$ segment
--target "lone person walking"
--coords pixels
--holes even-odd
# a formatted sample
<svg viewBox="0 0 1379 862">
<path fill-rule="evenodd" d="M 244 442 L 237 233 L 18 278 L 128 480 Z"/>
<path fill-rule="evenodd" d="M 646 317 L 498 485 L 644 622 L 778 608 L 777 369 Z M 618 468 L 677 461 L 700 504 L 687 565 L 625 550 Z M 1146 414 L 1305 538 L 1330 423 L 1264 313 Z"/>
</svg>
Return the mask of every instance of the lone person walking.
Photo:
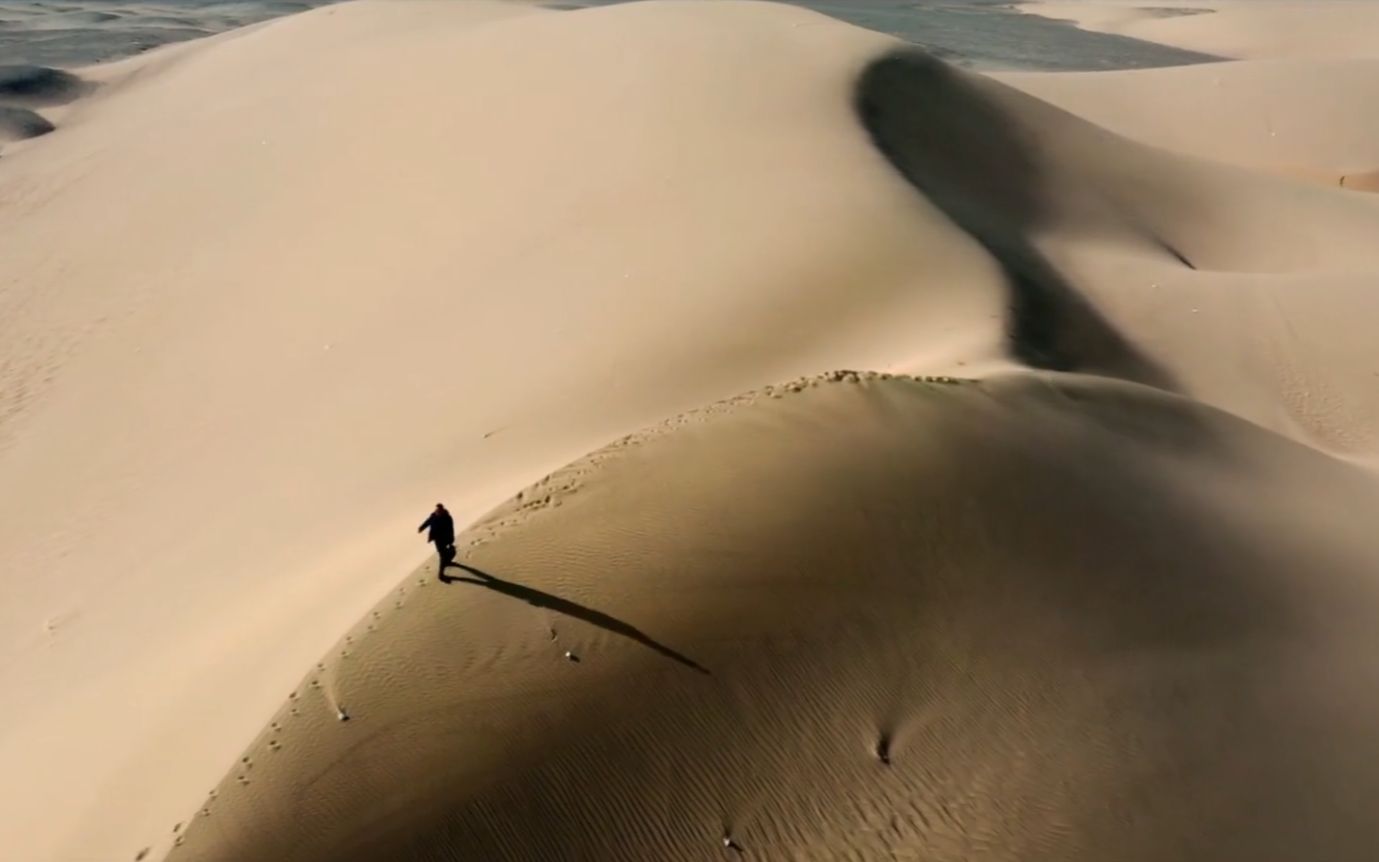
<svg viewBox="0 0 1379 862">
<path fill-rule="evenodd" d="M 454 561 L 456 555 L 454 525 L 453 518 L 443 504 L 437 503 L 435 509 L 419 527 L 417 532 L 428 531 L 427 540 L 435 545 L 439 558 L 439 576 L 442 581 L 448 580 L 444 569 Z"/>
</svg>

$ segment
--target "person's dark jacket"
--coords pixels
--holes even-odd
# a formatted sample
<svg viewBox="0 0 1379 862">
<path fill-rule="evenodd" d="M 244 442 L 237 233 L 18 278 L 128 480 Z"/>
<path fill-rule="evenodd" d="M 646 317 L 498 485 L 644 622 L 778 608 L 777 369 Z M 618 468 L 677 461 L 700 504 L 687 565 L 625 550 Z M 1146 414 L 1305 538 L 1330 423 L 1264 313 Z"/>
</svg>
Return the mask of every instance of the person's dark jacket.
<svg viewBox="0 0 1379 862">
<path fill-rule="evenodd" d="M 448 510 L 438 509 L 431 514 L 419 527 L 418 532 L 428 529 L 427 540 L 434 543 L 447 545 L 454 542 L 454 522 Z"/>
</svg>

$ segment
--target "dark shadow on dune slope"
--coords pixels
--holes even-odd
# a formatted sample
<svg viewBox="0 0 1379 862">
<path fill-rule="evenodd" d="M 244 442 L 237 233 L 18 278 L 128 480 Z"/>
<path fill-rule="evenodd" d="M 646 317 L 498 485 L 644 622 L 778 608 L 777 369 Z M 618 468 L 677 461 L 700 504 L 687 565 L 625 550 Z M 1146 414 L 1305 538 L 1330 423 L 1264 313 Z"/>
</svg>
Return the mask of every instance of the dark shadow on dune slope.
<svg viewBox="0 0 1379 862">
<path fill-rule="evenodd" d="M 0 141 L 26 139 L 49 133 L 55 129 L 53 124 L 35 112 L 26 108 L 15 107 L 0 105 Z"/>
<path fill-rule="evenodd" d="M 526 586 L 498 578 L 471 566 L 460 563 L 451 563 L 450 567 L 460 568 L 474 576 L 457 578 L 442 576 L 443 582 L 474 584 L 526 602 L 536 607 L 548 609 L 586 622 L 635 641 L 689 668 L 706 675 L 711 672 L 690 658 L 654 640 L 635 627 L 612 616 L 551 594 Z"/>
<path fill-rule="evenodd" d="M 42 66 L 25 64 L 0 64 L 0 141 L 22 140 L 46 134 L 55 130 L 53 123 L 33 110 L 40 107 L 67 104 L 92 89 L 92 85 L 72 73 Z"/>
<path fill-rule="evenodd" d="M 1010 293 L 1006 336 L 1011 354 L 1034 368 L 1108 374 L 1166 389 L 1174 388 L 1168 373 L 1140 353 L 1072 287 L 1029 240 L 1030 232 L 1045 220 L 1048 207 L 1040 195 L 1041 171 L 1036 155 L 1039 144 L 968 77 L 923 52 L 900 49 L 875 61 L 863 72 L 855 92 L 854 107 L 874 143 L 907 181 L 995 257 L 1007 276 Z"/>
<path fill-rule="evenodd" d="M 74 100 L 89 91 L 93 86 L 72 73 L 42 66 L 23 64 L 0 64 L 0 101 L 13 106 L 38 107 L 65 104 Z"/>
</svg>

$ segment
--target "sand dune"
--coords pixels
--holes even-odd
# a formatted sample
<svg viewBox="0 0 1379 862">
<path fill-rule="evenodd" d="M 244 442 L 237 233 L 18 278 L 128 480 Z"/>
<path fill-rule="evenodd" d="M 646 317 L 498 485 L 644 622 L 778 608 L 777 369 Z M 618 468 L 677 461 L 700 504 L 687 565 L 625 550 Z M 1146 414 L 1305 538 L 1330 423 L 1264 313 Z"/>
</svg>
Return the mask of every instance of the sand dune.
<svg viewBox="0 0 1379 862">
<path fill-rule="evenodd" d="M 82 95 L 88 89 L 78 76 L 62 70 L 30 65 L 2 65 L 0 69 L 0 99 L 7 103 L 33 107 L 67 103 Z"/>
<path fill-rule="evenodd" d="M 889 110 L 890 119 L 868 121 L 873 134 L 914 186 L 989 250 L 1009 277 L 1015 355 L 1036 367 L 1105 373 L 1181 391 L 1336 454 L 1372 461 L 1379 441 L 1379 406 L 1371 381 L 1376 372 L 1364 332 L 1375 310 L 1374 273 L 1378 258 L 1366 238 L 1379 228 L 1379 201 L 1197 161 L 1131 142 L 991 81 L 959 75 L 921 59 L 908 63 L 903 59 L 871 68 L 864 100 Z M 1042 344 L 1024 352 L 1021 321 L 1030 322 Z"/>
<path fill-rule="evenodd" d="M 1169 76 L 991 79 L 960 72 L 878 35 L 775 3 L 654 2 L 554 13 L 525 3 L 345 2 L 78 73 L 99 88 L 56 110 L 56 133 L 7 144 L 0 170 L 0 682 L 14 705 L 0 717 L 0 844 L 24 860 L 155 858 L 226 860 L 657 858 L 1214 859 L 1366 858 L 1379 765 L 1372 755 L 1375 521 L 1379 407 L 1370 323 L 1379 309 L 1379 198 L 1258 171 L 1275 160 L 1368 178 L 1368 121 L 1342 117 L 1333 133 L 1228 158 L 1186 126 L 1212 111 L 1118 113 L 1113 94 L 1191 86 Z M 467 524 L 465 581 L 439 584 L 412 529 L 437 498 Z M 1314 72 L 1363 93 L 1370 80 L 1359 64 Z M 1220 134 L 1245 139 L 1249 110 L 1221 111 Z M 1259 88 L 1268 72 L 1215 71 Z"/>
<path fill-rule="evenodd" d="M 0 141 L 9 140 L 20 140 L 49 133 L 55 128 L 53 124 L 34 111 L 22 108 L 0 105 Z"/>
<path fill-rule="evenodd" d="M 1091 0 L 1087 2 L 1022 3 L 1019 8 L 1037 15 L 1072 21 L 1085 28 L 1220 56 L 1245 59 L 1379 57 L 1379 46 L 1373 37 L 1379 29 L 1379 9 L 1370 3 L 1349 0 L 1213 0 L 1199 3 L 1195 0 Z"/>
<path fill-rule="evenodd" d="M 89 86 L 77 76 L 65 71 L 45 67 L 25 65 L 0 65 L 0 142 L 26 139 L 49 133 L 55 128 L 52 122 L 34 109 L 69 103 L 89 90 Z"/>
<path fill-rule="evenodd" d="M 1369 172 L 1379 165 L 1379 118 L 1356 107 L 1379 99 L 1379 61 L 1342 59 L 1331 61 L 1288 60 L 1226 63 L 1167 69 L 1087 74 L 1003 74 L 1000 79 L 1120 134 L 1161 147 L 1237 165 L 1336 185 L 1343 174 Z"/>
<path fill-rule="evenodd" d="M 1122 134 L 1175 150 L 1318 183 L 1362 190 L 1369 188 L 1363 178 L 1379 167 L 1379 128 L 1371 112 L 1356 109 L 1375 100 L 1379 79 L 1374 33 L 1379 32 L 1379 6 L 1352 2 L 1289 2 L 1145 3 L 1098 0 L 1082 3 L 1029 3 L 1019 8 L 1032 14 L 1073 21 L 1084 28 L 1254 61 L 1096 74 L 1010 74 L 1001 79 Z"/>
<path fill-rule="evenodd" d="M 476 524 L 458 581 L 443 587 L 428 566 L 394 590 L 302 682 L 197 818 L 170 859 L 726 859 L 725 836 L 749 857 L 775 859 L 1366 859 L 1377 837 L 1368 808 L 1379 787 L 1370 717 L 1376 708 L 1374 538 L 1379 496 L 1370 478 L 1240 420 L 1140 387 L 1089 380 L 1017 379 L 959 385 L 849 376 L 766 392 L 684 420 L 673 430 L 623 442 L 559 472 L 543 487 Z M 659 649 L 588 615 L 590 611 L 639 628 Z M 672 647 L 707 670 L 664 654 Z"/>
</svg>

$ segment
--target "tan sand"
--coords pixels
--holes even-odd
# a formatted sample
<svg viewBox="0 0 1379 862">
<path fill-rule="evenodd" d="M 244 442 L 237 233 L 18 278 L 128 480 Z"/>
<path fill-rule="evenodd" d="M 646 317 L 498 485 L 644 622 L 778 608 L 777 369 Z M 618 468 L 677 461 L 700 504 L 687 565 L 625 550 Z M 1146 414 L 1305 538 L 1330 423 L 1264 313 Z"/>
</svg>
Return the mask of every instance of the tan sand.
<svg viewBox="0 0 1379 862">
<path fill-rule="evenodd" d="M 1361 107 L 1379 100 L 1379 61 L 1342 59 L 1326 61 L 1296 60 L 1235 62 L 1159 69 L 1088 73 L 1024 73 L 999 75 L 1000 79 L 1116 132 L 1154 145 L 1215 160 L 1337 186 L 1342 175 L 1372 172 L 1379 164 L 1379 117 Z"/>
<path fill-rule="evenodd" d="M 288 697 L 169 858 L 177 860 L 726 859 L 725 836 L 752 859 L 1101 860 L 1367 858 L 1378 835 L 1369 812 L 1379 784 L 1371 719 L 1378 704 L 1373 529 L 1379 498 L 1371 478 L 1240 420 L 1138 386 L 1030 377 L 961 385 L 847 377 L 767 392 L 582 460 L 474 527 L 460 581 L 441 587 L 425 568 L 388 595 Z"/>
<path fill-rule="evenodd" d="M 0 681 L 10 706 L 0 718 L 0 845 L 19 860 L 184 859 L 724 858 L 723 830 L 756 858 L 1366 859 L 1379 766 L 1373 756 L 1374 512 L 1379 403 L 1370 323 L 1379 309 L 1379 198 L 1258 172 L 1269 150 L 1233 160 L 1104 118 L 1119 135 L 1074 116 L 1122 85 L 1019 79 L 1020 90 L 893 52 L 893 41 L 795 8 L 756 3 L 651 2 L 557 14 L 526 5 L 401 1 L 344 3 L 82 73 L 102 89 L 48 116 L 57 132 L 5 145 L 0 186 Z M 440 586 L 412 529 L 438 498 L 465 524 L 508 499 L 472 531 L 472 564 L 502 581 Z M 1339 119 L 1340 143 L 1319 131 L 1286 162 L 1366 179 L 1364 120 Z M 761 395 L 767 384 L 839 368 L 995 379 L 957 387 L 850 376 Z M 759 394 L 585 460 L 606 442 L 743 391 Z M 1369 78 L 1330 67 L 1318 73 L 1362 92 Z"/>
<path fill-rule="evenodd" d="M 1349 0 L 1294 2 L 1287 0 L 1234 0 L 1143 2 L 1136 0 L 1086 0 L 1082 2 L 1025 3 L 1018 7 L 1028 13 L 1074 22 L 1081 27 L 1234 58 L 1250 58 L 1245 62 L 1106 73 L 1048 75 L 1032 74 L 1002 75 L 1002 79 L 1119 133 L 1163 147 L 1322 184 L 1367 191 L 1361 177 L 1379 169 L 1379 117 L 1364 108 L 1379 96 L 1379 5 Z"/>
</svg>

